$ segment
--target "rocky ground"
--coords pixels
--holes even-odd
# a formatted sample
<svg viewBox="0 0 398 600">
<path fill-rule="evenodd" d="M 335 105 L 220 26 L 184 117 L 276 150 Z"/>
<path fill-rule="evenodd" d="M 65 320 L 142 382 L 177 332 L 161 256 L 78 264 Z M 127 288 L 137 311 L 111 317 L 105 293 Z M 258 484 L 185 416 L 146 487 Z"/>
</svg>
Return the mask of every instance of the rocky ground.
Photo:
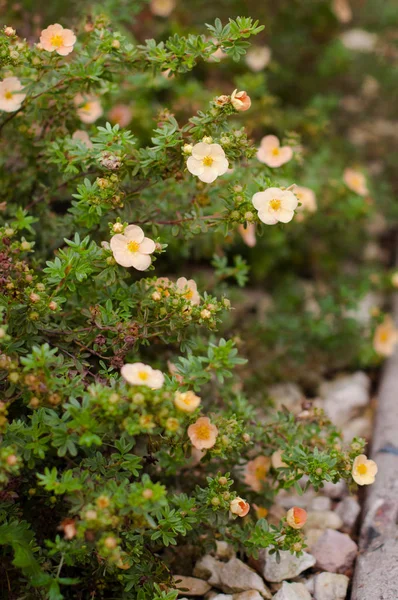
<svg viewBox="0 0 398 600">
<path fill-rule="evenodd" d="M 277 521 L 286 514 L 286 510 L 295 505 L 307 509 L 308 516 L 304 531 L 308 548 L 299 558 L 287 552 L 282 552 L 280 562 L 266 551 L 261 551 L 258 560 L 246 562 L 237 557 L 233 549 L 224 542 L 218 542 L 216 551 L 201 558 L 196 563 L 191 576 L 175 575 L 176 586 L 181 590 L 180 597 L 200 597 L 206 600 L 260 600 L 264 599 L 285 600 L 346 600 L 358 551 L 356 540 L 356 527 L 361 508 L 358 497 L 350 495 L 345 483 L 328 484 L 317 493 L 310 489 L 301 496 L 284 491 L 278 495 L 275 505 L 270 509 L 268 519 Z M 313 402 L 318 406 L 323 407 L 328 416 L 343 430 L 345 442 L 349 443 L 354 436 L 369 437 L 372 423 L 370 389 L 370 380 L 364 372 L 359 372 L 349 375 L 342 375 L 321 385 L 319 389 L 319 396 Z M 270 393 L 277 408 L 283 405 L 293 412 L 300 412 L 303 398 L 301 390 L 295 384 L 282 384 L 271 388 Z"/>
</svg>

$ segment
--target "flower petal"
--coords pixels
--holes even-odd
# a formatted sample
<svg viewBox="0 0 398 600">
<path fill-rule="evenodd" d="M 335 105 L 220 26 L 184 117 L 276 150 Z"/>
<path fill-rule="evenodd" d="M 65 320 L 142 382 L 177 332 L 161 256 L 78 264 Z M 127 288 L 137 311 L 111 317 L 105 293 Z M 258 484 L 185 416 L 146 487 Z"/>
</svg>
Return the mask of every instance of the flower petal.
<svg viewBox="0 0 398 600">
<path fill-rule="evenodd" d="M 132 253 L 131 256 L 131 266 L 140 271 L 143 271 L 147 269 L 151 264 L 151 258 L 149 254 Z"/>
<path fill-rule="evenodd" d="M 215 181 L 217 179 L 218 175 L 218 171 L 216 168 L 212 167 L 211 167 L 204 168 L 204 172 L 199 175 L 199 179 L 204 182 L 207 183 L 211 183 Z"/>
<path fill-rule="evenodd" d="M 154 241 L 149 238 L 145 237 L 144 237 L 143 241 L 140 244 L 139 252 L 143 254 L 150 254 L 154 252 L 156 248 L 156 245 Z"/>
<path fill-rule="evenodd" d="M 294 215 L 294 211 L 289 209 L 282 208 L 277 212 L 276 216 L 278 220 L 279 221 L 283 223 L 287 223 L 291 221 L 293 219 Z"/>
<path fill-rule="evenodd" d="M 127 245 L 128 241 L 126 237 L 122 234 L 117 234 L 113 236 L 112 237 L 110 241 L 110 246 L 113 252 L 118 251 L 126 250 Z"/>
<path fill-rule="evenodd" d="M 258 214 L 259 219 L 264 223 L 270 225 L 277 224 L 278 220 L 275 216 L 266 211 L 259 211 Z"/>
<path fill-rule="evenodd" d="M 210 154 L 213 159 L 216 160 L 220 159 L 225 157 L 225 153 L 221 145 L 212 143 L 210 146 Z"/>
<path fill-rule="evenodd" d="M 229 164 L 228 160 L 224 157 L 220 157 L 215 160 L 214 168 L 216 168 L 219 176 L 224 174 L 224 173 L 228 171 L 229 165 Z"/>
<path fill-rule="evenodd" d="M 297 208 L 298 204 L 298 200 L 294 193 L 290 191 L 287 190 L 283 192 L 282 198 L 282 202 L 283 208 L 287 209 L 294 210 Z"/>
<path fill-rule="evenodd" d="M 124 232 L 125 237 L 128 238 L 128 241 L 135 241 L 139 243 L 141 243 L 144 239 L 144 233 L 140 226 L 134 225 L 130 225 L 128 226 L 127 226 Z"/>
<path fill-rule="evenodd" d="M 211 151 L 211 147 L 208 143 L 201 142 L 193 146 L 192 153 L 193 158 L 194 158 L 198 160 L 203 159 L 205 156 L 210 155 Z"/>
<path fill-rule="evenodd" d="M 187 167 L 190 173 L 194 175 L 198 176 L 203 173 L 203 172 L 205 168 L 202 161 L 197 159 L 192 156 L 190 156 L 187 161 Z"/>
</svg>

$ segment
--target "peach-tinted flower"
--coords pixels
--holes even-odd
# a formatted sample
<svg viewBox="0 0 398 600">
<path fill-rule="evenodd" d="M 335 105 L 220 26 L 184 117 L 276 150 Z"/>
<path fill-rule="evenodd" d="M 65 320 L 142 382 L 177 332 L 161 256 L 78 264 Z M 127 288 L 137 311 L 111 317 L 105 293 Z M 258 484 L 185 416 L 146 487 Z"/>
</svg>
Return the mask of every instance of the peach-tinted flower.
<svg viewBox="0 0 398 600">
<path fill-rule="evenodd" d="M 264 456 L 259 456 L 248 462 L 245 467 L 244 480 L 245 484 L 249 486 L 253 490 L 257 492 L 261 491 L 271 464 L 271 458 Z"/>
<path fill-rule="evenodd" d="M 347 49 L 359 52 L 370 53 L 374 50 L 378 40 L 377 34 L 365 30 L 359 29 L 351 29 L 341 34 L 340 39 L 343 44 Z"/>
<path fill-rule="evenodd" d="M 246 91 L 238 91 L 236 88 L 231 95 L 231 103 L 235 109 L 235 110 L 243 112 L 249 109 L 251 105 L 251 100 Z"/>
<path fill-rule="evenodd" d="M 64 538 L 68 540 L 72 539 L 76 536 L 77 532 L 75 521 L 74 519 L 67 518 L 62 521 L 59 528 L 60 529 L 64 532 Z"/>
<path fill-rule="evenodd" d="M 367 459 L 367 455 L 360 455 L 355 458 L 353 463 L 352 472 L 352 476 L 355 482 L 359 485 L 369 485 L 374 483 L 376 474 L 377 474 L 378 470 L 377 464 L 373 460 Z"/>
<path fill-rule="evenodd" d="M 276 469 L 287 467 L 288 465 L 282 460 L 283 450 L 279 449 L 272 454 L 271 459 L 271 463 L 273 468 Z"/>
<path fill-rule="evenodd" d="M 310 212 L 316 212 L 317 208 L 317 205 L 315 193 L 309 188 L 295 185 L 291 188 L 301 205 L 297 207 L 297 220 L 302 221 L 305 217 L 305 213 Z"/>
<path fill-rule="evenodd" d="M 58 24 L 53 24 L 41 32 L 40 39 L 41 48 L 50 52 L 56 51 L 60 56 L 65 56 L 71 53 L 76 42 L 76 37 L 72 30 L 68 29 L 64 29 L 62 25 Z"/>
<path fill-rule="evenodd" d="M 230 511 L 231 513 L 239 516 L 239 517 L 243 517 L 247 515 L 250 509 L 250 504 L 240 497 L 238 497 L 231 501 L 230 506 Z"/>
<path fill-rule="evenodd" d="M 348 0 L 332 0 L 332 10 L 338 20 L 342 23 L 349 23 L 352 19 L 352 11 Z"/>
<path fill-rule="evenodd" d="M 393 319 L 389 315 L 385 317 L 383 322 L 377 326 L 374 336 L 373 341 L 373 346 L 375 351 L 379 354 L 383 356 L 391 356 L 393 353 L 396 345 L 398 341 L 398 331 L 394 324 Z"/>
<path fill-rule="evenodd" d="M 391 277 L 391 282 L 393 286 L 393 287 L 398 288 L 398 271 L 394 273 L 393 273 Z"/>
<path fill-rule="evenodd" d="M 252 71 L 257 72 L 262 70 L 269 64 L 271 57 L 271 50 L 266 46 L 260 46 L 249 49 L 246 55 L 246 62 L 248 66 Z"/>
<path fill-rule="evenodd" d="M 215 99 L 215 102 L 217 106 L 223 106 L 229 103 L 230 101 L 230 97 L 224 94 L 219 96 Z"/>
<path fill-rule="evenodd" d="M 117 104 L 111 108 L 108 114 L 109 121 L 113 124 L 117 124 L 121 127 L 126 127 L 130 122 L 132 118 L 132 112 L 131 108 L 127 105 L 123 104 Z"/>
<path fill-rule="evenodd" d="M 183 377 L 179 372 L 176 365 L 170 361 L 167 361 L 167 365 L 170 373 L 176 380 L 177 381 L 181 383 L 183 382 Z"/>
<path fill-rule="evenodd" d="M 344 172 L 343 177 L 344 181 L 348 188 L 357 193 L 358 195 L 365 196 L 369 193 L 366 182 L 365 176 L 360 172 L 350 168 L 346 168 Z"/>
<path fill-rule="evenodd" d="M 103 114 L 103 110 L 99 101 L 97 97 L 92 95 L 83 95 L 79 93 L 75 96 L 74 101 L 75 105 L 77 108 L 77 114 L 80 119 L 83 123 L 93 123 Z"/>
<path fill-rule="evenodd" d="M 132 385 L 141 385 L 149 387 L 152 389 L 160 389 L 164 383 L 164 374 L 159 370 L 155 370 L 150 366 L 139 362 L 122 365 L 121 374 L 126 381 Z"/>
<path fill-rule="evenodd" d="M 176 285 L 177 289 L 181 295 L 193 305 L 200 305 L 200 298 L 199 294 L 197 290 L 197 286 L 196 282 L 192 279 L 188 280 L 184 277 L 181 277 L 177 279 Z"/>
<path fill-rule="evenodd" d="M 305 525 L 307 518 L 307 513 L 304 509 L 297 507 L 293 507 L 287 511 L 286 518 L 287 524 L 291 527 L 295 529 L 301 529 Z"/>
<path fill-rule="evenodd" d="M 199 406 L 201 401 L 200 397 L 196 395 L 193 391 L 181 392 L 175 391 L 174 402 L 176 408 L 186 413 L 191 413 L 195 411 Z"/>
<path fill-rule="evenodd" d="M 259 519 L 266 518 L 269 512 L 267 508 L 262 506 L 259 506 L 255 504 L 253 504 L 253 507 L 255 510 L 256 517 Z"/>
<path fill-rule="evenodd" d="M 275 224 L 278 222 L 288 223 L 293 219 L 294 211 L 297 207 L 298 201 L 295 195 L 289 190 L 282 190 L 279 188 L 271 187 L 264 191 L 254 194 L 252 198 L 252 202 L 254 206 L 258 211 L 258 216 L 261 221 L 269 225 Z"/>
<path fill-rule="evenodd" d="M 73 140 L 77 140 L 81 142 L 87 146 L 87 147 L 92 149 L 93 145 L 87 132 L 83 130 L 77 130 L 73 133 L 72 138 Z"/>
<path fill-rule="evenodd" d="M 142 229 L 136 225 L 130 225 L 125 229 L 123 234 L 117 234 L 112 237 L 110 241 L 110 245 L 115 261 L 122 266 L 127 267 L 133 267 L 138 270 L 142 271 L 147 270 L 151 263 L 151 259 L 150 255 L 155 251 L 156 245 L 154 241 L 145 237 Z"/>
<path fill-rule="evenodd" d="M 188 435 L 192 444 L 195 448 L 199 450 L 212 448 L 215 445 L 218 434 L 218 430 L 216 426 L 209 421 L 211 420 L 207 417 L 199 417 L 196 422 L 188 427 Z"/>
<path fill-rule="evenodd" d="M 17 77 L 8 77 L 0 82 L 0 110 L 7 112 L 13 112 L 20 109 L 22 103 L 26 96 L 26 94 L 20 93 L 23 88 L 22 84 Z"/>
<path fill-rule="evenodd" d="M 255 224 L 253 223 L 248 223 L 246 228 L 243 224 L 239 224 L 238 229 L 239 232 L 245 244 L 250 247 L 254 247 L 256 244 Z"/>
<path fill-rule="evenodd" d="M 257 157 L 259 161 L 273 168 L 279 167 L 291 160 L 293 156 L 293 149 L 289 146 L 280 146 L 280 141 L 275 135 L 268 135 L 263 137 L 260 143 L 260 146 L 257 152 Z"/>
<path fill-rule="evenodd" d="M 150 9 L 152 13 L 157 16 L 164 17 L 168 17 L 174 9 L 176 5 L 176 0 L 151 0 L 150 5 Z"/>
<path fill-rule="evenodd" d="M 194 145 L 192 149 L 192 154 L 187 161 L 187 167 L 189 172 L 196 176 L 202 181 L 206 183 L 212 183 L 219 176 L 224 174 L 228 169 L 229 164 L 223 149 L 220 145 L 215 143 L 210 144 L 203 142 Z"/>
</svg>

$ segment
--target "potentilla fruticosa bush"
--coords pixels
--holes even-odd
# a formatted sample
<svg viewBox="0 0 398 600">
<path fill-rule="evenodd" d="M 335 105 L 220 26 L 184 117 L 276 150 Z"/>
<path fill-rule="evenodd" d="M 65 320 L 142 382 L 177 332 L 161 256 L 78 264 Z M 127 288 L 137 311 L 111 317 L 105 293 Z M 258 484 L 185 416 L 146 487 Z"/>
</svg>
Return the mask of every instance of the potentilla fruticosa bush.
<svg viewBox="0 0 398 600">
<path fill-rule="evenodd" d="M 2 394 L 0 405 L 0 541 L 2 565 L 12 577 L 12 592 L 34 598 L 136 597 L 142 599 L 175 598 L 171 547 L 183 553 L 185 546 L 211 549 L 219 538 L 255 557 L 260 547 L 302 553 L 305 512 L 295 506 L 277 523 L 268 523 L 266 513 L 279 489 L 300 488 L 299 480 L 318 490 L 326 482 L 348 481 L 349 485 L 372 483 L 378 467 L 364 455 L 364 440 L 356 439 L 346 448 L 340 433 L 320 410 L 306 404 L 298 417 L 285 411 L 261 420 L 242 386 L 240 370 L 246 361 L 239 356 L 234 340 L 217 337 L 217 330 L 233 308 L 224 281 L 233 278 L 244 287 L 249 267 L 239 256 L 232 265 L 218 252 L 212 260 L 214 272 L 199 283 L 179 267 L 199 245 L 222 247 L 239 228 L 246 241 L 304 222 L 316 209 L 315 194 L 299 178 L 304 153 L 298 135 L 288 131 L 283 139 L 267 133 L 257 145 L 246 133 L 241 116 L 252 108 L 249 92 L 237 89 L 218 96 L 185 120 L 177 120 L 172 106 L 155 106 L 153 132 L 134 135 L 127 126 L 133 118 L 130 107 L 117 98 L 134 97 L 150 105 L 158 104 L 159 90 L 183 84 L 184 78 L 197 64 L 224 59 L 238 61 L 262 26 L 246 17 L 206 26 L 202 35 L 174 36 L 165 41 L 135 45 L 101 16 L 78 31 L 59 24 L 46 26 L 36 44 L 27 44 L 10 25 L 0 33 L 1 67 L 0 100 L 3 159 L 0 245 L 1 325 L 0 329 Z M 346 168 L 336 193 L 353 197 L 361 213 L 368 182 L 361 171 Z M 393 324 L 386 319 L 378 332 L 378 354 L 389 354 L 397 338 Z"/>
</svg>

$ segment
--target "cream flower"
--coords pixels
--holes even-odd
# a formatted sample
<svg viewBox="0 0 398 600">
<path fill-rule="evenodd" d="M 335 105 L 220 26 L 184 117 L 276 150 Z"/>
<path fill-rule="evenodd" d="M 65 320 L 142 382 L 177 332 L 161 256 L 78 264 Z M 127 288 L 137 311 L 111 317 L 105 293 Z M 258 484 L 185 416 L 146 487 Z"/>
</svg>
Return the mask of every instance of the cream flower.
<svg viewBox="0 0 398 600">
<path fill-rule="evenodd" d="M 79 93 L 75 96 L 74 101 L 75 105 L 77 108 L 77 114 L 80 119 L 83 123 L 93 123 L 103 114 L 103 110 L 99 101 L 98 98 L 92 95 L 83 95 Z"/>
<path fill-rule="evenodd" d="M 177 279 L 176 285 L 177 289 L 181 295 L 193 305 L 200 305 L 200 298 L 199 294 L 197 290 L 197 286 L 196 282 L 192 279 L 188 280 L 184 277 L 181 277 Z"/>
<path fill-rule="evenodd" d="M 384 318 L 384 321 L 380 324 L 376 328 L 373 340 L 373 346 L 375 351 L 379 354 L 383 356 L 391 356 L 393 353 L 396 345 L 398 341 L 398 331 L 394 324 L 393 319 L 389 315 Z"/>
<path fill-rule="evenodd" d="M 341 34 L 340 39 L 345 47 L 350 50 L 367 53 L 374 50 L 378 40 L 377 35 L 361 29 L 351 29 Z"/>
<path fill-rule="evenodd" d="M 251 105 L 251 99 L 245 91 L 238 91 L 236 88 L 231 95 L 231 103 L 233 107 L 234 107 L 236 111 L 241 112 L 245 111 L 249 109 Z"/>
<path fill-rule="evenodd" d="M 73 140 L 77 140 L 81 142 L 87 146 L 87 147 L 92 149 L 93 145 L 87 132 L 83 130 L 77 130 L 73 133 L 72 138 Z"/>
<path fill-rule="evenodd" d="M 352 19 L 352 11 L 348 0 L 332 0 L 332 10 L 338 20 L 342 23 L 349 23 Z"/>
<path fill-rule="evenodd" d="M 133 267 L 140 271 L 147 270 L 151 263 L 151 259 L 150 255 L 155 251 L 156 245 L 154 241 L 148 238 L 144 237 L 144 232 L 138 225 L 130 225 L 125 229 L 123 234 L 117 234 L 112 237 L 110 241 L 110 245 L 114 258 L 119 265 L 126 267 Z"/>
<path fill-rule="evenodd" d="M 245 484 L 249 486 L 253 490 L 257 492 L 261 491 L 271 464 L 271 458 L 264 456 L 259 456 L 248 462 L 245 467 L 244 480 Z"/>
<path fill-rule="evenodd" d="M 125 364 L 121 369 L 121 375 L 129 384 L 146 386 L 152 389 L 160 389 L 164 383 L 164 374 L 159 370 L 154 370 L 151 366 L 138 362 L 137 363 Z"/>
<path fill-rule="evenodd" d="M 64 29 L 62 25 L 58 24 L 53 24 L 41 32 L 40 39 L 41 48 L 50 52 L 56 51 L 59 55 L 64 56 L 68 55 L 73 51 L 73 47 L 76 42 L 76 37 L 72 30 Z"/>
<path fill-rule="evenodd" d="M 238 229 L 239 232 L 245 244 L 250 247 L 254 247 L 256 244 L 255 223 L 248 223 L 247 227 L 246 228 L 243 224 L 239 224 Z"/>
<path fill-rule="evenodd" d="M 293 149 L 289 146 L 280 146 L 280 141 L 275 135 L 268 135 L 263 137 L 260 143 L 260 146 L 257 152 L 257 159 L 261 162 L 272 168 L 279 167 L 291 160 L 293 156 Z"/>
<path fill-rule="evenodd" d="M 0 110 L 7 112 L 12 112 L 16 111 L 20 109 L 22 103 L 26 96 L 26 94 L 20 93 L 23 88 L 22 84 L 17 77 L 8 77 L 0 82 Z"/>
<path fill-rule="evenodd" d="M 164 17 L 168 17 L 174 9 L 176 5 L 176 0 L 151 0 L 150 5 L 150 9 L 152 13 L 157 16 Z"/>
<path fill-rule="evenodd" d="M 264 191 L 256 193 L 252 198 L 252 202 L 254 206 L 258 211 L 258 217 L 263 223 L 271 225 L 279 222 L 288 223 L 293 219 L 294 211 L 297 207 L 298 201 L 295 195 L 290 190 L 282 190 L 279 188 L 271 187 Z"/>
<path fill-rule="evenodd" d="M 393 287 L 398 288 L 398 271 L 394 273 L 393 273 L 391 277 L 391 282 L 393 286 Z"/>
<path fill-rule="evenodd" d="M 109 121 L 113 124 L 117 124 L 121 127 L 126 127 L 130 122 L 132 118 L 132 112 L 131 108 L 127 105 L 123 104 L 117 104 L 111 108 L 108 114 Z"/>
<path fill-rule="evenodd" d="M 190 172 L 202 181 L 206 183 L 211 183 L 219 176 L 224 174 L 228 169 L 229 164 L 223 149 L 220 145 L 215 143 L 211 144 L 201 142 L 194 145 L 192 149 L 192 154 L 187 161 L 187 167 Z"/>
<path fill-rule="evenodd" d="M 293 507 L 287 511 L 286 518 L 287 524 L 291 527 L 295 529 L 301 529 L 305 525 L 307 518 L 307 513 L 304 509 L 297 507 Z"/>
<path fill-rule="evenodd" d="M 350 168 L 344 170 L 343 179 L 348 188 L 357 193 L 358 195 L 365 196 L 369 193 L 366 182 L 365 176 L 360 172 Z"/>
<path fill-rule="evenodd" d="M 211 423 L 209 417 L 199 417 L 196 422 L 188 427 L 188 435 L 192 444 L 196 449 L 200 450 L 212 448 L 215 445 L 218 434 L 218 430 L 216 426 Z"/>
<path fill-rule="evenodd" d="M 250 509 L 250 504 L 240 497 L 238 497 L 231 501 L 230 506 L 230 511 L 231 513 L 239 516 L 239 517 L 243 517 L 247 515 Z"/>
<path fill-rule="evenodd" d="M 200 397 L 196 395 L 193 391 L 181 392 L 176 391 L 174 398 L 174 403 L 177 409 L 181 410 L 183 412 L 187 413 L 191 413 L 195 411 L 198 407 L 200 405 L 201 401 Z"/>
<path fill-rule="evenodd" d="M 377 465 L 374 460 L 367 459 L 367 455 L 358 455 L 355 459 L 353 463 L 352 472 L 352 476 L 355 482 L 359 485 L 369 485 L 374 483 L 375 479 L 378 469 Z"/>
<path fill-rule="evenodd" d="M 271 463 L 273 468 L 276 469 L 283 468 L 289 466 L 282 460 L 283 450 L 279 449 L 272 454 L 271 459 Z"/>
<path fill-rule="evenodd" d="M 246 62 L 248 66 L 252 71 L 257 72 L 262 70 L 269 64 L 271 57 L 271 50 L 266 46 L 259 46 L 250 49 L 246 55 Z"/>
<path fill-rule="evenodd" d="M 297 206 L 297 220 L 302 221 L 305 217 L 305 213 L 309 212 L 310 213 L 316 212 L 317 206 L 316 198 L 315 194 L 310 188 L 294 185 L 292 189 L 296 197 L 301 204 L 300 206 Z"/>
</svg>

